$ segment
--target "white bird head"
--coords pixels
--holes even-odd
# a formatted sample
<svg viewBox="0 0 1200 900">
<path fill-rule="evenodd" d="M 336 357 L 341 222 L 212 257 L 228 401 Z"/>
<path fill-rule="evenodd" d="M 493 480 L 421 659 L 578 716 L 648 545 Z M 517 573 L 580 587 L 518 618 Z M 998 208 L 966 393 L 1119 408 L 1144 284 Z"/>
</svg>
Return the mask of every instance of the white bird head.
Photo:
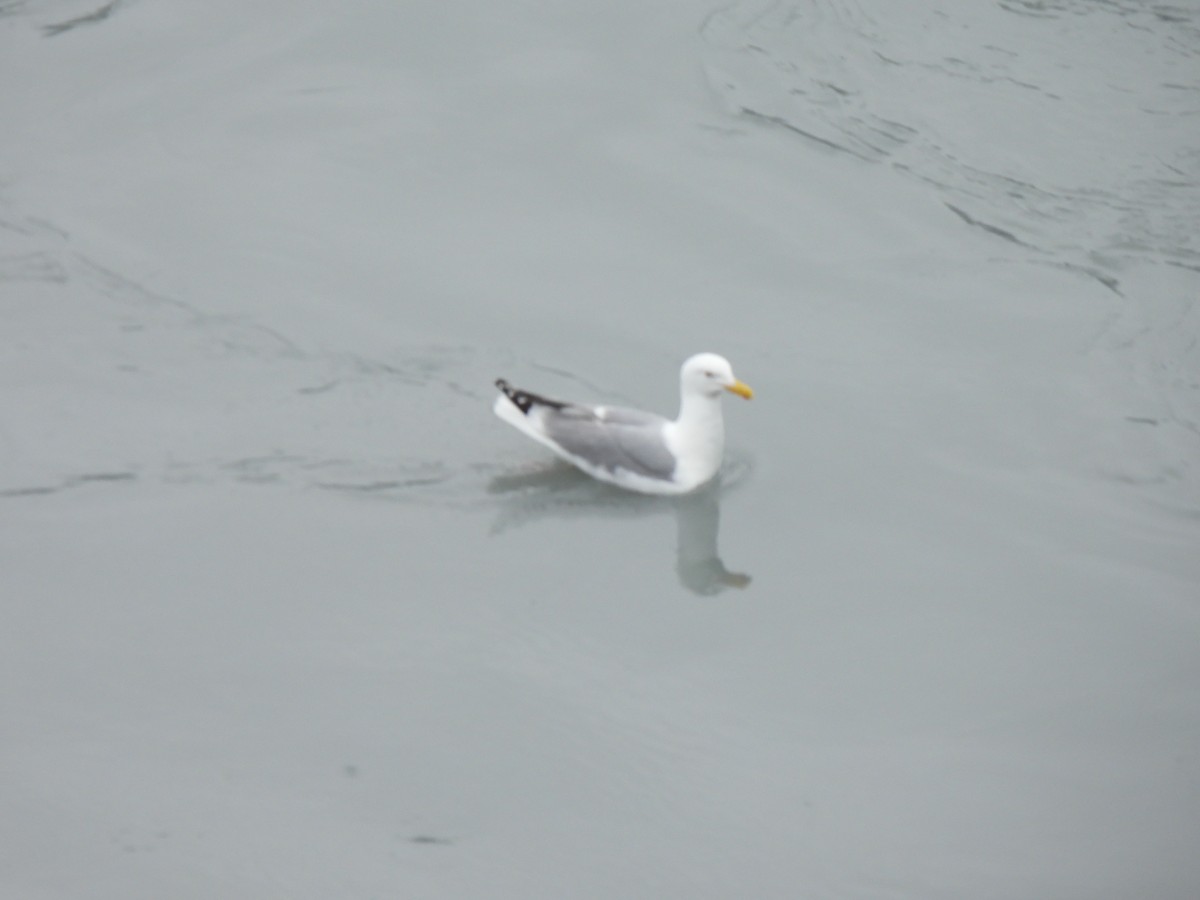
<svg viewBox="0 0 1200 900">
<path fill-rule="evenodd" d="M 681 369 L 681 387 L 684 393 L 696 393 L 712 397 L 718 396 L 721 390 L 725 390 L 750 400 L 753 396 L 751 388 L 735 377 L 730 363 L 722 356 L 711 353 L 701 353 L 691 357 L 685 361 Z"/>
</svg>

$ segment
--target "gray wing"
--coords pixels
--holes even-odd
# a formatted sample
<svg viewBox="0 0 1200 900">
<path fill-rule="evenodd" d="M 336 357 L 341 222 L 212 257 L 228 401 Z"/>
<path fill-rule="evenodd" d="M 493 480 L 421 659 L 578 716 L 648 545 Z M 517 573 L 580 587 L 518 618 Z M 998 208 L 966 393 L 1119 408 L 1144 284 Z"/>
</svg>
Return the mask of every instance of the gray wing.
<svg viewBox="0 0 1200 900">
<path fill-rule="evenodd" d="M 654 414 L 630 409 L 603 407 L 596 409 L 572 404 L 556 409 L 546 409 L 543 416 L 544 433 L 566 451 L 610 472 L 619 468 L 655 479 L 670 480 L 677 461 L 666 445 L 663 436 L 663 427 L 668 421 Z"/>
</svg>

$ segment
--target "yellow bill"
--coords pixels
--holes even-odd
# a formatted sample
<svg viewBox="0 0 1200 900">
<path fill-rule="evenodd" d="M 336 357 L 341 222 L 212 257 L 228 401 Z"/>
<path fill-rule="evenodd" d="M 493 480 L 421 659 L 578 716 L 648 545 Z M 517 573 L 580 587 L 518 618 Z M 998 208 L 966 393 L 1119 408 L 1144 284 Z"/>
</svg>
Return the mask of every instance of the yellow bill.
<svg viewBox="0 0 1200 900">
<path fill-rule="evenodd" d="M 753 390 L 743 382 L 736 379 L 732 385 L 726 386 L 725 390 L 747 399 L 753 399 Z"/>
</svg>

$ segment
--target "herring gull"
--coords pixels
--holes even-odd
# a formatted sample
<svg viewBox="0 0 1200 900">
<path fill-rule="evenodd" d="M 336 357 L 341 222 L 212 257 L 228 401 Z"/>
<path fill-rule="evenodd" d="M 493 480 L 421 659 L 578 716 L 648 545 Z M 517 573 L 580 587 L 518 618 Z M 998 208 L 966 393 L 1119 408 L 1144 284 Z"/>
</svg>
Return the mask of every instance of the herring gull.
<svg viewBox="0 0 1200 900">
<path fill-rule="evenodd" d="M 554 400 L 515 388 L 502 378 L 495 382 L 501 393 L 493 407 L 497 416 L 596 479 L 633 491 L 652 494 L 686 494 L 713 479 L 721 464 L 724 447 L 724 427 L 719 395 L 726 390 L 749 400 L 754 392 L 734 376 L 730 363 L 718 354 L 700 353 L 686 360 L 680 370 L 681 404 L 676 420 L 638 410 L 601 405 L 595 406 Z"/>
</svg>

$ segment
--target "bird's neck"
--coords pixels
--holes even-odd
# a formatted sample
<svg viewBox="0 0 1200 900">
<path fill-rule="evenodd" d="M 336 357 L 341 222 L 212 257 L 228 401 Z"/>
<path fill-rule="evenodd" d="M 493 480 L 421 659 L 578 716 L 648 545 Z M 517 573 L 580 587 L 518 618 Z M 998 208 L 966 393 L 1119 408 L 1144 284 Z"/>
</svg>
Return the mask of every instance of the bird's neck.
<svg viewBox="0 0 1200 900">
<path fill-rule="evenodd" d="M 709 445 L 719 456 L 723 450 L 724 436 L 722 409 L 719 397 L 695 393 L 683 395 L 676 423 L 679 432 L 687 435 L 691 441 Z"/>
<path fill-rule="evenodd" d="M 667 429 L 668 444 L 678 457 L 675 479 L 677 483 L 685 485 L 690 489 L 706 482 L 714 476 L 720 467 L 724 451 L 724 426 L 719 398 L 696 394 L 683 393 L 679 416 Z"/>
</svg>

